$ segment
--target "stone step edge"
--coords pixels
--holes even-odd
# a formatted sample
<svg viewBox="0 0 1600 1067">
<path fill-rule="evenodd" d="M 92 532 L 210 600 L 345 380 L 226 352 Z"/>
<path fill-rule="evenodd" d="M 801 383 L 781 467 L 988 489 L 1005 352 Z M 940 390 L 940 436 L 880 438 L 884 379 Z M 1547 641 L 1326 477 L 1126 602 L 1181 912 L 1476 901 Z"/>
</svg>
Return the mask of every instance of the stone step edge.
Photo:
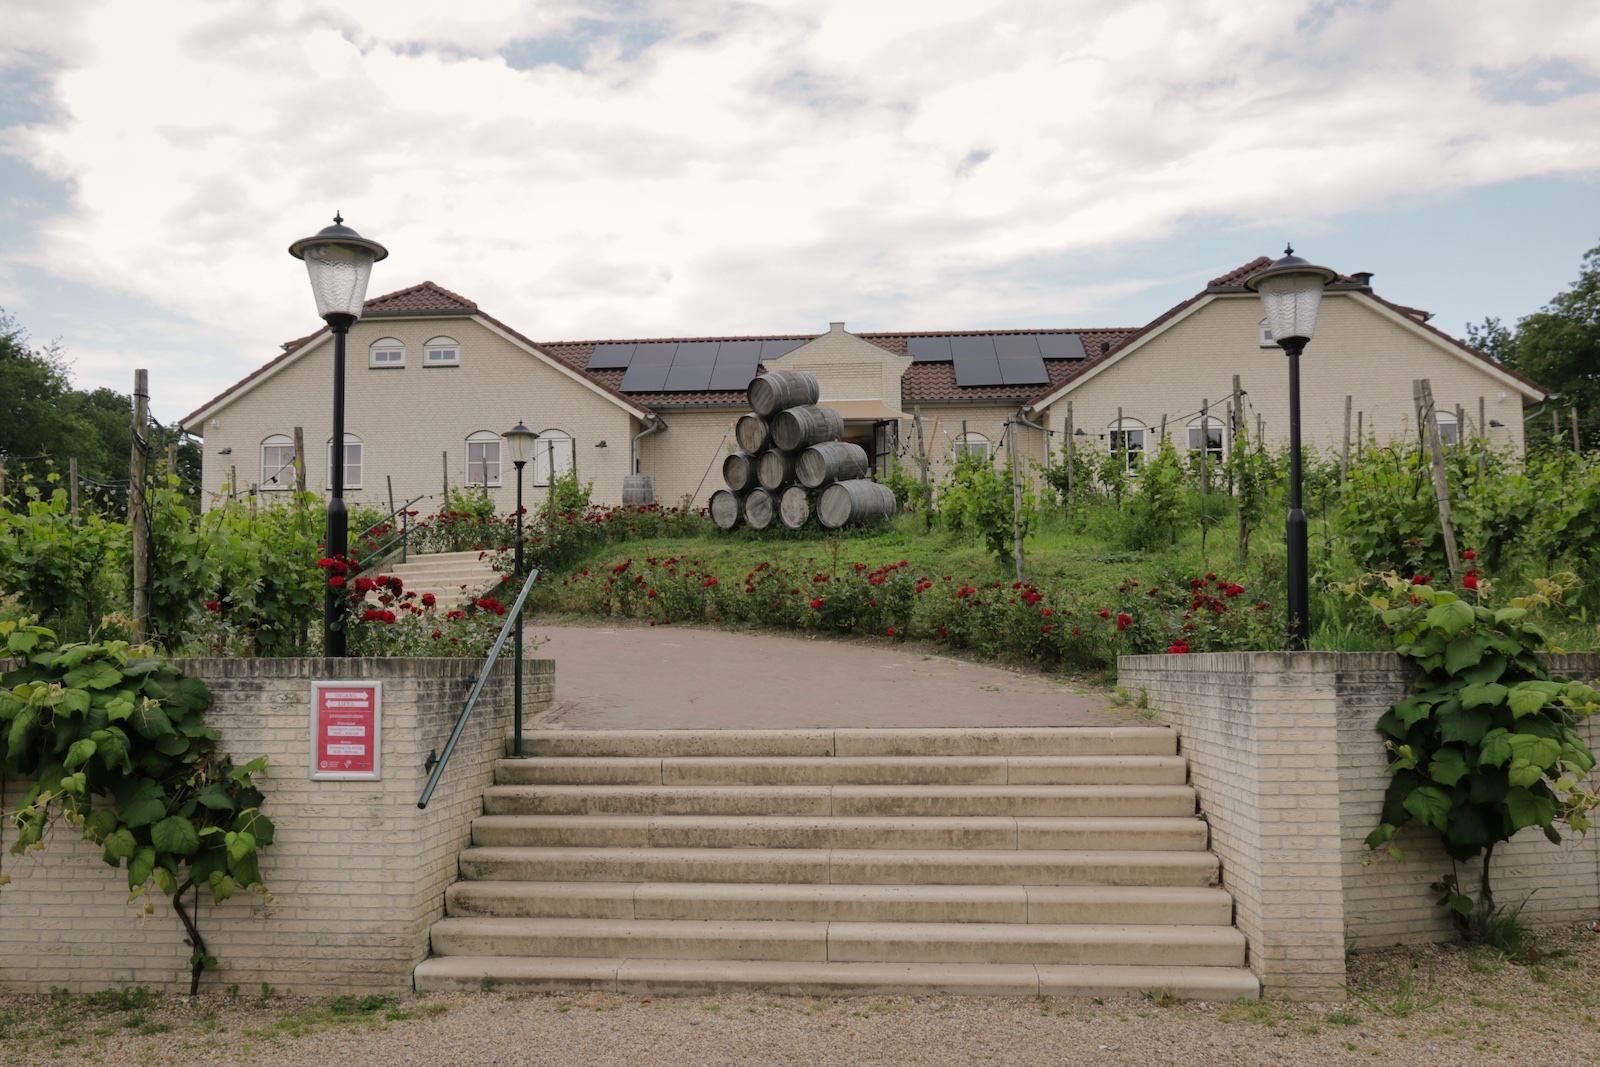
<svg viewBox="0 0 1600 1067">
<path fill-rule="evenodd" d="M 722 755 L 883 756 L 911 746 L 919 750 L 903 754 L 927 756 L 1001 754 L 995 750 L 1006 744 L 1046 744 L 1079 742 L 1092 746 L 1128 747 L 1127 755 L 1174 755 L 1177 751 L 1176 734 L 1165 726 L 1111 726 L 1103 727 L 931 728 L 825 728 L 782 730 L 523 730 L 523 755 L 551 758 L 622 757 L 643 751 L 658 754 L 663 745 L 692 750 L 669 754 L 689 757 Z M 984 751 L 961 753 L 962 748 L 976 747 Z"/>
<path fill-rule="evenodd" d="M 996 964 L 903 964 L 815 962 L 451 956 L 426 959 L 414 970 L 416 991 L 550 992 L 595 991 L 635 995 L 710 995 L 747 990 L 793 996 L 950 994 L 963 995 L 1172 998 L 1211 1001 L 1259 1000 L 1260 980 L 1246 967 Z"/>
</svg>

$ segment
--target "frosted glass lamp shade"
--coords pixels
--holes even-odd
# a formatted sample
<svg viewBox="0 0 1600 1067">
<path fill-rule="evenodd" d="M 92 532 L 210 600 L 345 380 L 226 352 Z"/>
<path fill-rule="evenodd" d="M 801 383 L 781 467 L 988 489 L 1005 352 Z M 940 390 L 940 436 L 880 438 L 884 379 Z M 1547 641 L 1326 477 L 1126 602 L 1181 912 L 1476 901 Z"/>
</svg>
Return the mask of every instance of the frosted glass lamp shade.
<svg viewBox="0 0 1600 1067">
<path fill-rule="evenodd" d="M 386 257 L 388 252 L 381 244 L 361 237 L 356 231 L 341 224 L 343 219 L 336 216 L 334 225 L 325 228 L 315 236 L 298 241 L 289 248 L 290 254 L 305 261 L 320 317 L 347 316 L 352 320 L 360 318 L 373 263 Z"/>
<path fill-rule="evenodd" d="M 503 433 L 502 439 L 508 450 L 512 463 L 519 467 L 526 464 L 532 459 L 538 435 L 519 422 L 514 428 Z"/>
<path fill-rule="evenodd" d="M 1313 265 L 1295 255 L 1288 249 L 1285 256 L 1245 280 L 1244 285 L 1259 294 L 1273 338 L 1281 342 L 1292 337 L 1309 341 L 1314 333 L 1320 303 L 1325 285 L 1338 276 L 1328 268 Z"/>
</svg>

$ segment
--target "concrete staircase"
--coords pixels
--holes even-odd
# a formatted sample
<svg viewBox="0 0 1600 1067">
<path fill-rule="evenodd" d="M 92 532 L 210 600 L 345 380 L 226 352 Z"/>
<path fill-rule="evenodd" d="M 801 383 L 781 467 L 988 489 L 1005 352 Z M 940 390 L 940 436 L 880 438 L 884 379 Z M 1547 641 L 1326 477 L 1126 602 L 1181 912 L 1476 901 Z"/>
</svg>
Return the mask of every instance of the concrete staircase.
<svg viewBox="0 0 1600 1067">
<path fill-rule="evenodd" d="M 441 919 L 432 929 L 433 956 L 416 969 L 418 990 L 602 990 L 632 994 L 705 994 L 741 988 L 814 995 L 921 993 L 1100 996 L 1163 992 L 1174 997 L 1229 1000 L 1260 995 L 1213 856 L 1171 731 L 1155 727 L 1058 729 L 719 731 L 551 731 L 525 735 L 525 758 L 501 760 Z"/>
<path fill-rule="evenodd" d="M 499 584 L 500 576 L 491 566 L 495 553 L 481 554 L 478 550 L 446 553 L 424 554 L 410 553 L 406 563 L 395 563 L 381 569 L 382 573 L 401 577 L 405 590 L 434 594 L 441 605 L 453 607 L 470 598 L 476 598 L 492 586 Z M 374 570 L 365 574 L 375 577 L 378 572 Z"/>
</svg>

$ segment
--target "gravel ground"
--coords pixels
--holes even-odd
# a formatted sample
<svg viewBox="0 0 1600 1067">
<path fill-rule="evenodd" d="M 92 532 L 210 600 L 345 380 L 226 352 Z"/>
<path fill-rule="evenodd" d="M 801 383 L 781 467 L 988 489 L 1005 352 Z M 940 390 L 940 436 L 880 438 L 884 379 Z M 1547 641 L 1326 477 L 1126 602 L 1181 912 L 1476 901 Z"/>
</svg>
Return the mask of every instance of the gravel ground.
<svg viewBox="0 0 1600 1067">
<path fill-rule="evenodd" d="M 741 994 L 710 998 L 642 998 L 604 995 L 434 995 L 367 1004 L 277 996 L 140 997 L 137 990 L 87 997 L 0 997 L 0 1064 L 243 1064 L 271 1067 L 337 1063 L 344 1067 L 536 1065 L 689 1065 L 802 1064 L 813 1067 L 919 1064 L 1273 1065 L 1385 1063 L 1429 1065 L 1538 1063 L 1543 1067 L 1591 1067 L 1600 1061 L 1600 938 L 1584 930 L 1546 930 L 1537 963 L 1515 963 L 1452 946 L 1365 953 L 1350 962 L 1352 996 L 1340 1004 L 1304 1005 L 1275 1002 L 1221 1004 L 946 997 L 778 998 Z"/>
</svg>

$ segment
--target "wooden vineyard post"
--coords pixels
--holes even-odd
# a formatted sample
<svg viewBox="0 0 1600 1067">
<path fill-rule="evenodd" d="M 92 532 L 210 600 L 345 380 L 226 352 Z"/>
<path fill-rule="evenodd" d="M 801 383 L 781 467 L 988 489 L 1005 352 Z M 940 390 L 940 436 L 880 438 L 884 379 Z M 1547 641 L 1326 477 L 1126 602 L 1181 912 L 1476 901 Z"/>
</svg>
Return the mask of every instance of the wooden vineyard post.
<svg viewBox="0 0 1600 1067">
<path fill-rule="evenodd" d="M 1353 396 L 1348 394 L 1345 398 L 1340 480 L 1342 484 L 1347 480 L 1350 454 L 1350 442 Z"/>
<path fill-rule="evenodd" d="M 79 478 L 78 461 L 76 457 L 69 457 L 69 507 L 72 525 L 77 525 L 79 516 Z"/>
<path fill-rule="evenodd" d="M 441 511 L 448 501 L 449 497 L 448 466 L 448 451 L 441 451 L 442 469 L 442 492 L 440 505 Z"/>
<path fill-rule="evenodd" d="M 304 458 L 304 435 L 302 426 L 294 426 L 293 431 L 293 463 L 296 493 L 301 494 L 306 493 L 306 466 Z"/>
<path fill-rule="evenodd" d="M 1479 439 L 1477 449 L 1477 471 L 1480 484 L 1484 481 L 1486 474 L 1486 457 L 1490 442 L 1489 429 L 1486 420 L 1486 398 L 1480 395 L 1478 407 L 1478 422 L 1476 435 Z"/>
<path fill-rule="evenodd" d="M 1575 455 L 1581 455 L 1581 448 L 1578 409 L 1574 404 L 1571 409 L 1572 445 L 1573 451 Z"/>
<path fill-rule="evenodd" d="M 1202 559 L 1206 558 L 1209 526 L 1209 518 L 1207 507 L 1209 442 L 1209 400 L 1203 399 L 1200 409 L 1201 417 L 1200 478 L 1199 488 L 1200 504 L 1200 520 L 1202 540 Z"/>
<path fill-rule="evenodd" d="M 1066 405 L 1065 428 L 1066 445 L 1065 452 L 1067 468 L 1067 520 L 1072 520 L 1072 501 L 1075 490 L 1075 479 L 1076 475 L 1075 460 L 1075 432 L 1072 405 L 1072 401 L 1068 400 Z"/>
<path fill-rule="evenodd" d="M 1451 583 L 1459 584 L 1461 573 L 1460 563 L 1450 513 L 1449 491 L 1431 386 L 1428 379 L 1414 380 L 1414 399 L 1424 427 L 1432 462 L 1432 471 Z"/>
<path fill-rule="evenodd" d="M 150 552 L 148 502 L 146 498 L 148 409 L 148 371 L 137 368 L 135 375 L 129 475 L 129 517 L 132 540 L 132 627 L 134 644 L 143 644 L 149 637 L 149 574 Z"/>
<path fill-rule="evenodd" d="M 929 458 L 927 454 L 919 405 L 913 408 L 913 423 L 916 434 L 917 448 L 921 482 L 924 494 L 925 528 L 931 529 L 933 521 L 933 513 L 930 480 Z"/>
<path fill-rule="evenodd" d="M 1017 424 L 1014 420 L 1008 420 L 1006 424 L 1008 447 L 1008 457 L 1011 469 L 1013 496 L 1013 542 L 1016 580 L 1020 582 L 1024 579 L 1025 560 L 1022 512 L 1023 498 L 1020 465 L 1017 446 L 1018 441 Z"/>
</svg>

